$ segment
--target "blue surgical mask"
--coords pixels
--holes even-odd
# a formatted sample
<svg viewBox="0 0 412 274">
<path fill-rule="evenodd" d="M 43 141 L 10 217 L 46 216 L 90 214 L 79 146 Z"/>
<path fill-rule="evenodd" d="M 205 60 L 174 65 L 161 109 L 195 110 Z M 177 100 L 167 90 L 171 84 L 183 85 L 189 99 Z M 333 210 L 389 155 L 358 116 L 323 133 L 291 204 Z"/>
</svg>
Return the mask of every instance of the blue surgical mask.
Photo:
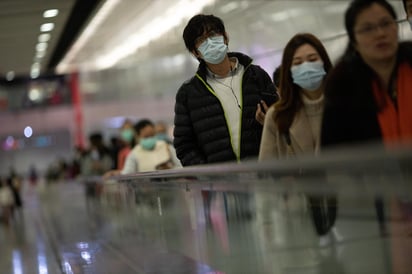
<svg viewBox="0 0 412 274">
<path fill-rule="evenodd" d="M 291 70 L 293 82 L 299 86 L 304 90 L 313 91 L 317 90 L 321 86 L 323 79 L 326 74 L 323 63 L 324 62 L 318 61 L 314 62 L 305 62 L 299 65 L 291 66 Z"/>
<path fill-rule="evenodd" d="M 208 63 L 215 64 L 219 64 L 223 61 L 226 56 L 228 48 L 226 44 L 224 42 L 224 37 L 221 35 L 217 36 L 212 36 L 206 39 L 198 48 L 198 49 L 201 54 L 203 59 Z"/>
<path fill-rule="evenodd" d="M 149 138 L 144 138 L 140 139 L 139 143 L 144 150 L 153 150 L 156 144 L 157 140 L 157 138 L 155 137 L 147 137 Z"/>
</svg>

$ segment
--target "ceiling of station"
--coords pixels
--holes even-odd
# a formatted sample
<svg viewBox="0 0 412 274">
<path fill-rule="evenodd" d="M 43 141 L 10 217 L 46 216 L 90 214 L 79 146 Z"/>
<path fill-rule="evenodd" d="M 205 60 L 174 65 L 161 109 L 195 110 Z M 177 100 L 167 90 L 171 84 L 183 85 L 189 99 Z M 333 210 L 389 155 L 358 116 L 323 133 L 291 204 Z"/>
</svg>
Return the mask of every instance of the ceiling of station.
<svg viewBox="0 0 412 274">
<path fill-rule="evenodd" d="M 69 59 L 66 64 L 75 67 L 86 67 L 92 63 L 96 68 L 112 66 L 108 60 L 120 52 L 126 57 L 125 51 L 135 51 L 137 49 L 117 47 L 122 44 L 126 44 L 132 36 L 167 17 L 172 12 L 174 17 L 181 16 L 181 20 L 158 37 L 154 38 L 146 32 L 136 39 L 151 41 L 144 46 L 149 45 L 151 50 L 162 50 L 170 51 L 175 47 L 182 47 L 181 35 L 182 25 L 190 16 L 181 14 L 188 10 L 192 4 L 204 5 L 200 11 L 213 13 L 223 18 L 231 30 L 233 38 L 239 43 L 244 43 L 243 39 L 248 39 L 260 33 L 260 39 L 264 39 L 266 32 L 268 38 L 273 38 L 270 30 L 278 28 L 284 31 L 276 31 L 276 41 L 281 47 L 286 39 L 297 29 L 297 25 L 304 26 L 308 29 L 325 30 L 325 36 L 341 35 L 343 31 L 341 19 L 337 19 L 344 10 L 349 1 L 327 1 L 307 0 L 303 1 L 257 0 L 115 0 L 66 0 L 62 1 L 50 0 L 0 0 L 0 79 L 4 79 L 12 70 L 16 76 L 29 76 L 33 66 L 37 62 L 42 74 L 53 73 L 55 68 L 66 56 L 88 25 L 100 15 L 102 17 L 93 32 Z M 36 59 L 36 46 L 39 42 L 40 26 L 44 23 L 55 23 L 54 29 L 50 31 L 50 38 L 44 56 Z M 58 16 L 51 18 L 43 18 L 43 12 L 48 9 L 58 9 Z M 111 5 L 111 9 L 106 11 L 103 17 L 102 9 Z M 399 7 L 401 1 L 390 1 Z M 244 35 L 246 30 L 251 35 Z M 325 20 L 330 22 L 325 24 Z"/>
<path fill-rule="evenodd" d="M 89 1 L 73 0 L 55 1 L 57 0 L 0 0 L 0 78 L 6 78 L 14 74 L 16 78 L 29 76 L 32 71 L 33 65 L 38 67 L 40 74 L 48 73 L 49 64 L 61 54 L 60 52 L 70 45 L 71 41 L 75 38 L 74 30 L 78 30 L 82 27 L 73 22 L 85 23 L 88 17 L 100 1 L 94 0 Z M 49 37 L 46 42 L 47 44 L 44 54 L 38 54 L 37 46 L 39 42 L 39 36 L 43 33 L 47 33 Z M 50 9 L 58 9 L 57 16 L 49 18 L 44 18 L 43 13 Z M 41 25 L 47 23 L 54 23 L 54 29 L 44 32 L 41 31 Z M 71 34 L 71 38 L 66 34 Z M 71 25 L 66 25 L 71 22 Z"/>
</svg>

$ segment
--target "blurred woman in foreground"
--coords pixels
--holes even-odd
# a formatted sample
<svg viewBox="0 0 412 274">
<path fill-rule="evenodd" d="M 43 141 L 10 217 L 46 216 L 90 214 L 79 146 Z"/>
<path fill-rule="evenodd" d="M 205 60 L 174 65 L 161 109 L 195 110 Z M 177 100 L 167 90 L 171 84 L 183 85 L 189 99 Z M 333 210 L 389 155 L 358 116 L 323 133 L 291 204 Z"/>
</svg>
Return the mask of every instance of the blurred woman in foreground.
<svg viewBox="0 0 412 274">
<path fill-rule="evenodd" d="M 353 0 L 345 14 L 345 25 L 349 38 L 349 42 L 346 52 L 331 73 L 325 88 L 325 107 L 322 126 L 322 149 L 342 145 L 348 145 L 372 143 L 382 144 L 387 150 L 399 145 L 410 145 L 412 140 L 412 42 L 399 42 L 398 27 L 396 15 L 392 6 L 385 0 Z M 391 239 L 394 253 L 393 260 L 394 273 L 405 273 L 410 271 L 410 264 L 405 256 L 410 256 L 412 243 L 397 235 Z M 394 199 L 391 204 L 391 214 L 404 220 L 403 224 L 412 228 L 412 219 L 409 212 L 412 208 L 411 203 L 401 199 Z M 387 230 L 382 197 L 378 197 L 375 202 L 379 220 L 380 231 L 382 235 L 387 235 Z M 398 234 L 400 222 L 391 224 L 390 234 Z M 405 172 L 400 175 L 405 177 Z M 406 232 L 411 235 L 412 231 Z"/>
</svg>

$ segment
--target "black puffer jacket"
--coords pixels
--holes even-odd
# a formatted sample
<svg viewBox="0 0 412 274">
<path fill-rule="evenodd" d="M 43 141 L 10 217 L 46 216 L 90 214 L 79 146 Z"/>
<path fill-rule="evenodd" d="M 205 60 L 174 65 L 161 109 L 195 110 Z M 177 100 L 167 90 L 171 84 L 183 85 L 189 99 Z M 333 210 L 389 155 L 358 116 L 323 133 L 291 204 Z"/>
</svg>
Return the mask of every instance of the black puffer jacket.
<svg viewBox="0 0 412 274">
<path fill-rule="evenodd" d="M 174 126 L 174 144 L 177 155 L 183 166 L 230 161 L 236 161 L 249 157 L 256 157 L 258 154 L 262 130 L 262 126 L 256 121 L 255 116 L 257 105 L 262 98 L 262 93 L 268 93 L 275 96 L 275 88 L 268 74 L 261 67 L 251 64 L 253 60 L 249 57 L 240 53 L 229 53 L 229 57 L 238 57 L 239 63 L 244 66 L 245 70 L 243 75 L 241 96 L 242 114 L 240 144 L 240 156 L 238 160 L 232 148 L 231 139 L 223 108 L 219 100 L 211 91 L 212 89 L 206 80 L 206 66 L 204 62 L 200 64 L 196 75 L 182 85 L 178 91 L 176 97 Z"/>
</svg>

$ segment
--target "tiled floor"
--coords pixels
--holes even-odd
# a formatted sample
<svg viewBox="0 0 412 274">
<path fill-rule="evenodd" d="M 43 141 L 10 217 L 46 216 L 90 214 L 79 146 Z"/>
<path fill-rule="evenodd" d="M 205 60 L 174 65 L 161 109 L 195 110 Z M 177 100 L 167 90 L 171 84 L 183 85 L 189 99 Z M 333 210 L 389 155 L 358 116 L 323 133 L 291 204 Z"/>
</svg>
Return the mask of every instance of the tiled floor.
<svg viewBox="0 0 412 274">
<path fill-rule="evenodd" d="M 71 182 L 25 191 L 23 216 L 16 219 L 10 227 L 0 226 L 0 273 L 24 274 L 29 273 L 157 273 L 192 273 L 201 274 L 224 273 L 319 273 L 323 274 L 364 273 L 382 274 L 387 273 L 411 273 L 412 265 L 403 272 L 395 265 L 411 245 L 411 238 L 398 235 L 396 239 L 380 237 L 372 200 L 367 200 L 363 197 L 339 197 L 339 211 L 336 229 L 327 236 L 319 237 L 315 234 L 305 203 L 305 197 L 301 195 L 285 195 L 256 190 L 248 194 L 216 193 L 208 200 L 206 194 L 194 189 L 188 191 L 184 189 L 140 190 L 135 192 L 133 188 L 105 192 L 99 200 L 85 197 L 84 186 Z M 395 239 L 401 242 L 403 249 L 396 248 Z"/>
</svg>

